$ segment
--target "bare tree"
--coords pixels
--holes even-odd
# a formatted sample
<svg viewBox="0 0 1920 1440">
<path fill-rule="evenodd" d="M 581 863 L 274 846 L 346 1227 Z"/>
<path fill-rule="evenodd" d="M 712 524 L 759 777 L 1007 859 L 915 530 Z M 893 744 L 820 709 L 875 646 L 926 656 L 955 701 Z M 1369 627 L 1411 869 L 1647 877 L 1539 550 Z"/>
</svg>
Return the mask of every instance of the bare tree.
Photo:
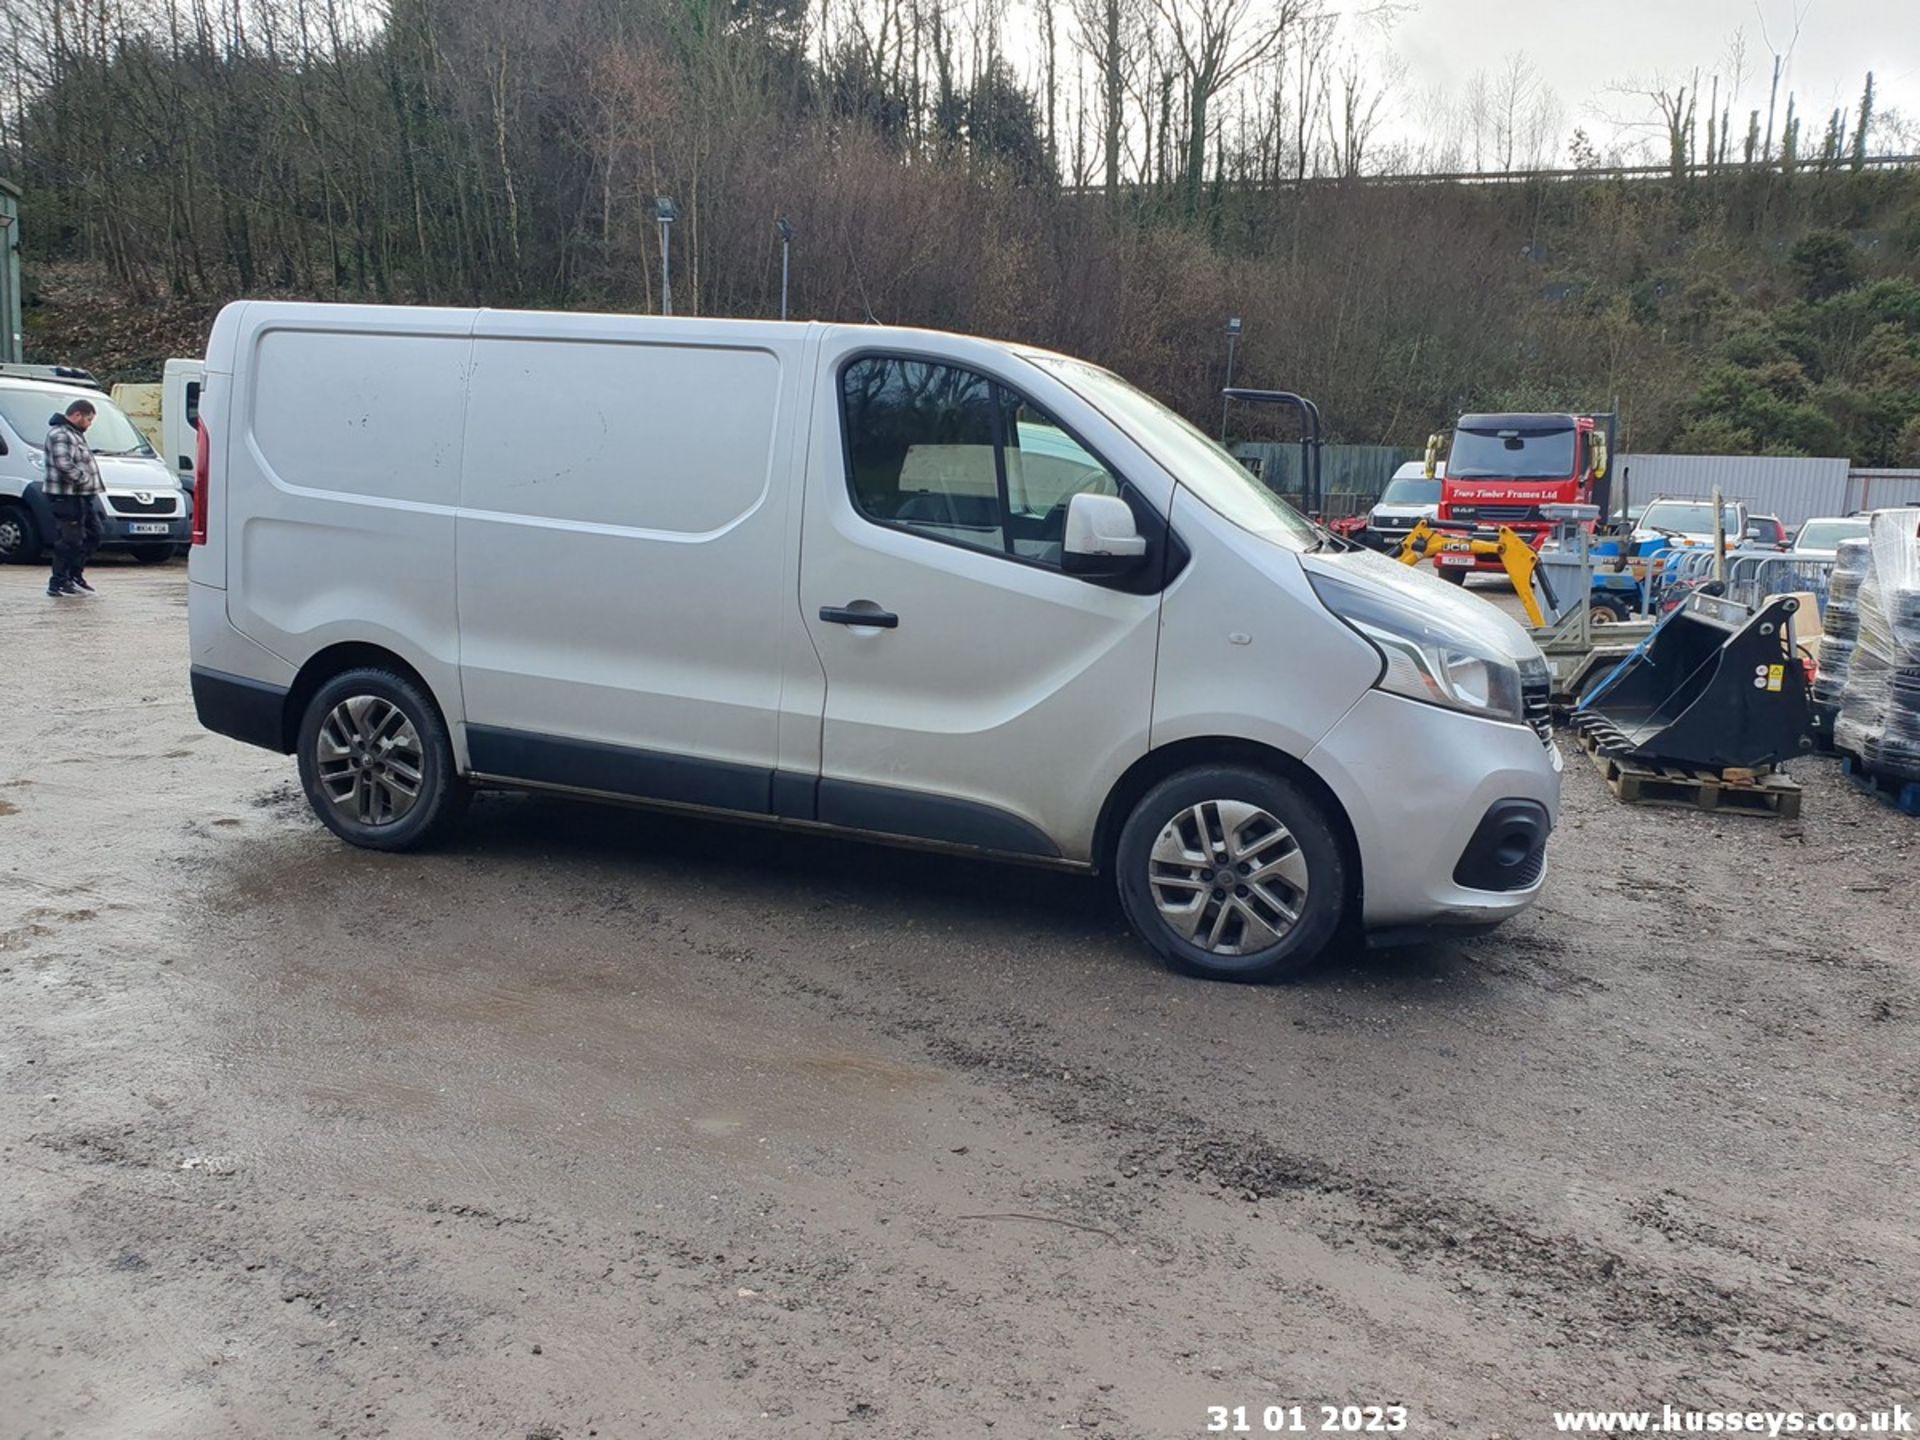
<svg viewBox="0 0 1920 1440">
<path fill-rule="evenodd" d="M 1218 96 L 1251 69 L 1280 51 L 1291 31 L 1316 0 L 1152 0 L 1168 27 L 1185 90 L 1185 153 L 1183 170 L 1186 212 L 1196 215 L 1206 166 L 1211 109 Z"/>
<path fill-rule="evenodd" d="M 1656 118 L 1619 121 L 1623 129 L 1657 130 L 1665 142 L 1667 163 L 1671 174 L 1677 179 L 1684 178 L 1693 157 L 1697 100 L 1697 73 L 1693 89 L 1686 84 L 1670 85 L 1664 76 L 1656 74 L 1652 79 L 1625 82 L 1607 87 L 1612 93 L 1637 98 L 1651 106 Z"/>
<path fill-rule="evenodd" d="M 1772 75 L 1770 84 L 1766 128 L 1762 156 L 1764 162 L 1771 163 L 1773 156 L 1773 140 L 1776 108 L 1783 72 L 1790 67 L 1792 55 L 1797 45 L 1805 19 L 1811 9 L 1813 0 L 1793 0 L 1792 29 L 1784 50 L 1774 45 L 1764 12 L 1760 9 L 1759 0 L 1755 0 L 1756 12 L 1759 16 L 1763 43 L 1772 56 Z"/>
<path fill-rule="evenodd" d="M 1405 78 L 1405 63 L 1396 54 L 1383 64 L 1350 48 L 1333 76 L 1333 103 L 1327 107 L 1328 143 L 1335 173 L 1346 179 L 1361 176 L 1369 146 L 1381 122 L 1383 106 L 1392 90 Z"/>
<path fill-rule="evenodd" d="M 1092 63 L 1098 78 L 1103 172 L 1110 199 L 1117 201 L 1122 178 L 1123 138 L 1126 130 L 1129 95 L 1139 69 L 1145 26 L 1139 0 L 1071 0 L 1076 32 L 1076 42 Z"/>
</svg>

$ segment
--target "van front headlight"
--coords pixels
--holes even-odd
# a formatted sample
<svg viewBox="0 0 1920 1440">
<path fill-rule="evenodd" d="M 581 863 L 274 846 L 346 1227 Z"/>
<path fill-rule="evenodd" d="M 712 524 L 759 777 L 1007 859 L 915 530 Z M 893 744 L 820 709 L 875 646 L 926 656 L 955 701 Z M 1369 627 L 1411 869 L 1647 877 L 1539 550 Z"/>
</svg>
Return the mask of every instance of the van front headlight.
<svg viewBox="0 0 1920 1440">
<path fill-rule="evenodd" d="M 1517 664 L 1464 627 L 1422 610 L 1417 604 L 1370 587 L 1361 587 L 1316 572 L 1310 578 L 1316 594 L 1327 608 L 1374 646 L 1384 663 L 1375 687 L 1416 700 L 1517 724 L 1524 720 L 1521 674 Z"/>
</svg>

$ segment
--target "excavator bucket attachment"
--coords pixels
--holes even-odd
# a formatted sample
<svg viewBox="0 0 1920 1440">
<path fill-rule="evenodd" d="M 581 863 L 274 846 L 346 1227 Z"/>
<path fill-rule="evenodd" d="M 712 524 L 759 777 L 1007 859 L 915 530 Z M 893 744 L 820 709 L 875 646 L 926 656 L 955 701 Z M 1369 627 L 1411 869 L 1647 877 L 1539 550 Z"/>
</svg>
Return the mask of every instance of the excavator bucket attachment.
<svg viewBox="0 0 1920 1440">
<path fill-rule="evenodd" d="M 1716 769 L 1765 767 L 1787 760 L 1804 746 L 1809 717 L 1805 672 L 1793 645 L 1791 618 L 1799 603 L 1790 596 L 1774 597 L 1755 611 L 1711 595 L 1694 594 L 1668 616 L 1621 664 L 1589 690 L 1574 710 L 1573 725 L 1607 754 Z"/>
</svg>

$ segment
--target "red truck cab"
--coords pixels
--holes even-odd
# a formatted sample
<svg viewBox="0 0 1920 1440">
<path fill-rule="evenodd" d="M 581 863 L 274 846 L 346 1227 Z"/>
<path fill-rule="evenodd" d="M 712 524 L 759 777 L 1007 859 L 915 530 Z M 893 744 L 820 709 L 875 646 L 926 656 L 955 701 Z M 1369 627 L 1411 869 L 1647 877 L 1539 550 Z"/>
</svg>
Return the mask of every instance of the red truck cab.
<svg viewBox="0 0 1920 1440">
<path fill-rule="evenodd" d="M 1601 516 L 1609 513 L 1608 482 L 1613 416 L 1539 413 L 1487 413 L 1461 415 L 1454 430 L 1445 470 L 1438 520 L 1478 528 L 1509 527 L 1537 548 L 1553 527 L 1539 515 L 1541 505 L 1567 503 L 1598 505 Z M 1504 573 L 1497 558 L 1444 551 L 1435 558 L 1442 574 L 1462 583 L 1470 572 Z M 1437 435 L 1429 447 L 1430 458 L 1437 458 Z"/>
</svg>

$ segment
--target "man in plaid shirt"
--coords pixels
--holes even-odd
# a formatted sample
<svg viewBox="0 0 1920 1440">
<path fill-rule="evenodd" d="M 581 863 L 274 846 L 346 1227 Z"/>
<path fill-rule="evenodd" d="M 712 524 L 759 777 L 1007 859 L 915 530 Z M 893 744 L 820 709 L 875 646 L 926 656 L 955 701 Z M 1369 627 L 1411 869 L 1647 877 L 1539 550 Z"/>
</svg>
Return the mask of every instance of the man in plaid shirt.
<svg viewBox="0 0 1920 1440">
<path fill-rule="evenodd" d="M 62 414 L 53 415 L 45 445 L 46 476 L 42 486 L 56 525 L 52 543 L 52 570 L 46 594 L 55 598 L 94 592 L 84 577 L 84 568 L 102 534 L 98 497 L 105 491 L 98 464 L 84 437 L 95 418 L 96 409 L 87 399 L 75 399 Z"/>
</svg>

